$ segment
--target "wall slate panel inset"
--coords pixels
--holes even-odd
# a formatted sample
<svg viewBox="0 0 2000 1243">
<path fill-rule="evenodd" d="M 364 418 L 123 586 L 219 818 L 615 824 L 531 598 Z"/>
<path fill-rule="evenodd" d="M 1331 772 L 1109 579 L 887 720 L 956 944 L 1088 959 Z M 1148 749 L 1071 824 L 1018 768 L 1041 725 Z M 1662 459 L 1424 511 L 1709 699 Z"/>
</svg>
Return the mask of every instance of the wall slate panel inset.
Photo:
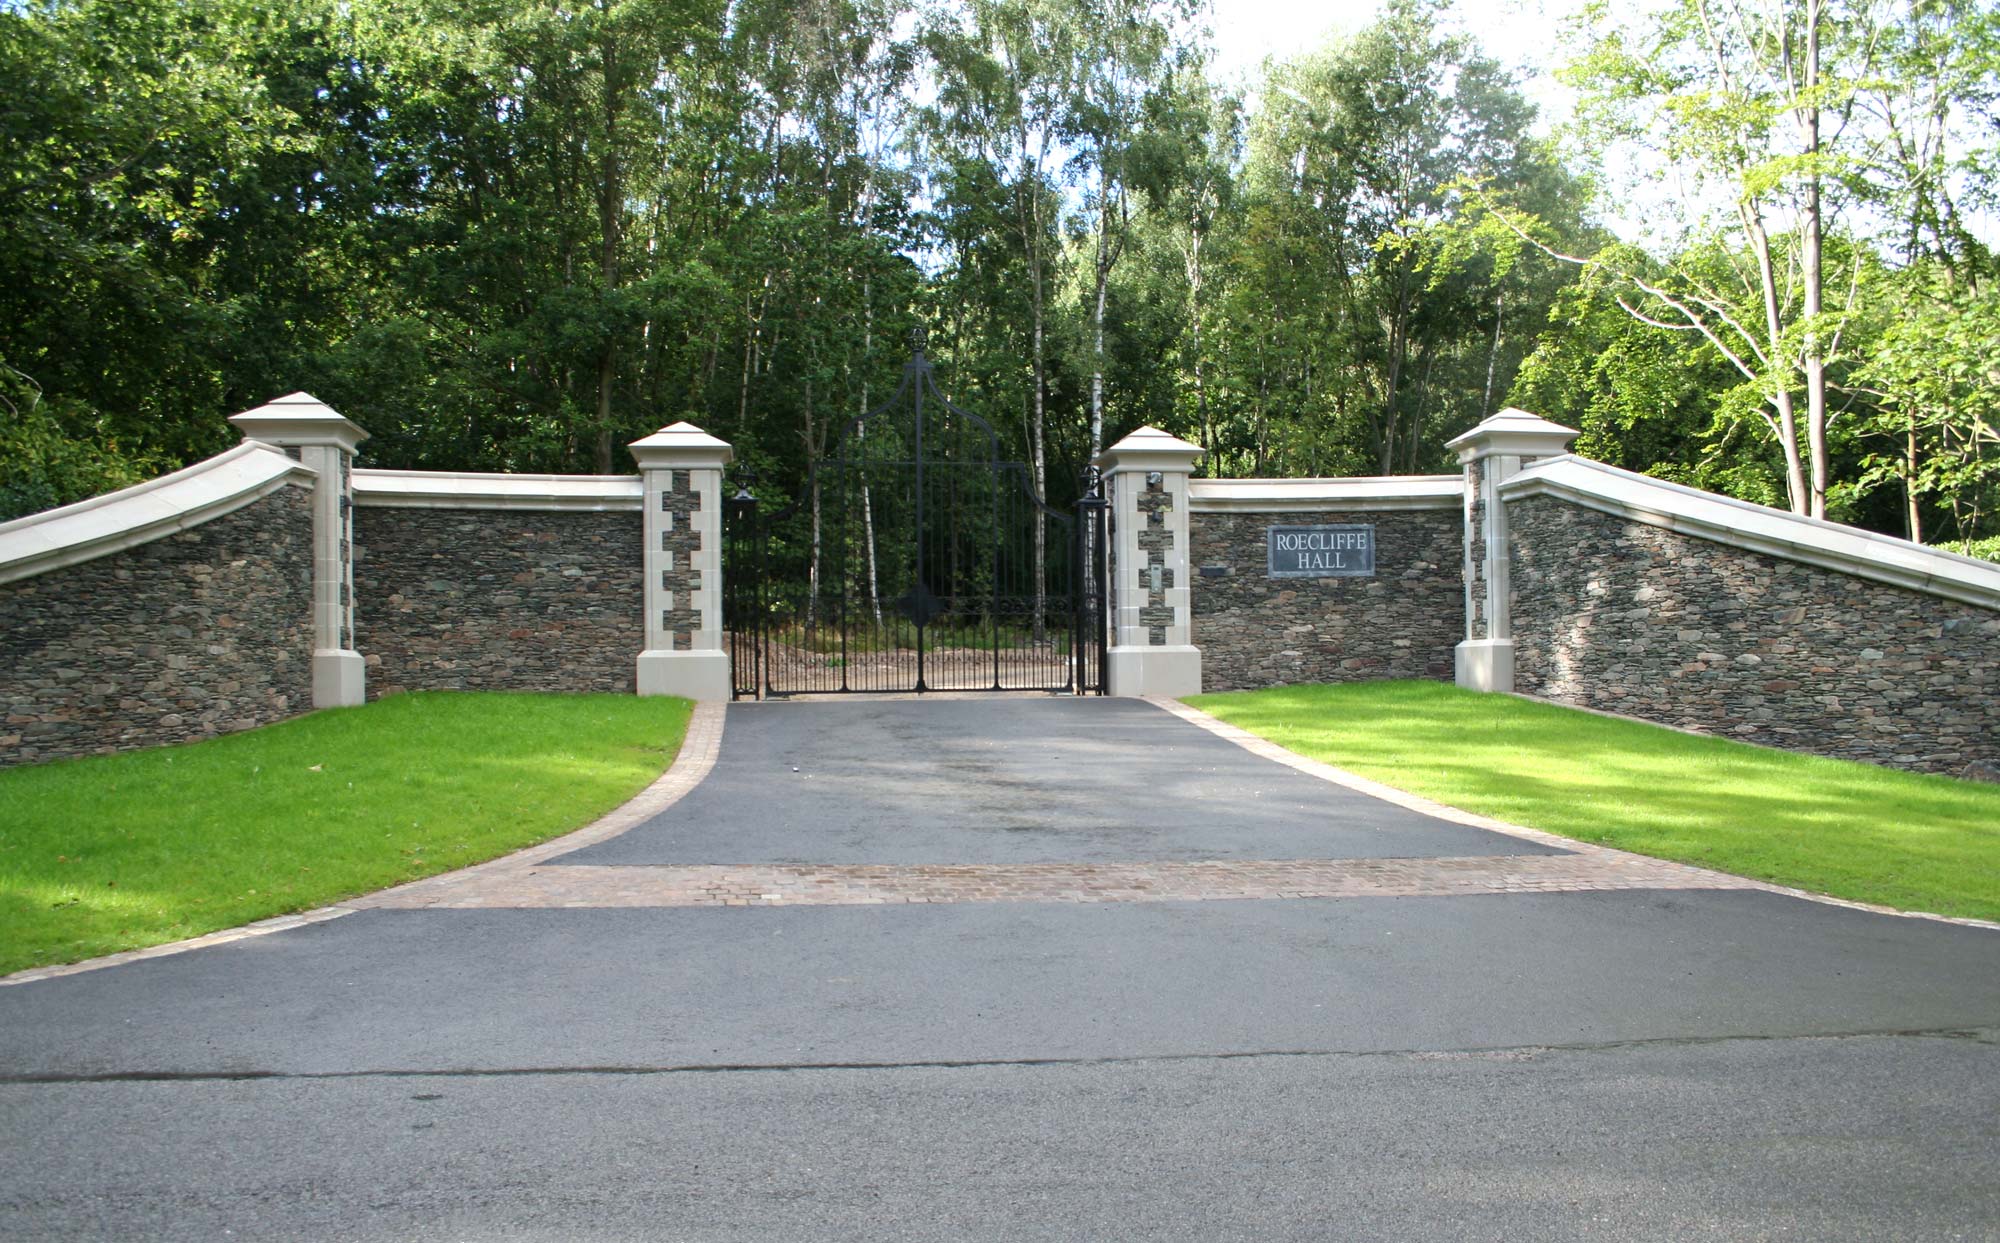
<svg viewBox="0 0 2000 1243">
<path fill-rule="evenodd" d="M 574 512 L 361 508 L 355 511 L 357 646 L 367 657 L 370 698 L 409 690 L 445 689 L 632 692 L 636 656 L 644 647 L 642 582 L 643 516 L 636 512 Z"/>
<path fill-rule="evenodd" d="M 1194 643 L 1202 649 L 1204 690 L 1218 691 L 1312 682 L 1345 682 L 1399 678 L 1448 679 L 1453 676 L 1453 648 L 1463 636 L 1462 513 L 1456 508 L 1418 511 L 1195 512 L 1190 515 L 1190 566 Z M 1318 524 L 1374 524 L 1377 574 L 1370 578 L 1268 578 L 1267 528 Z"/>
<path fill-rule="evenodd" d="M 1921 770 L 1958 773 L 1971 761 L 2000 762 L 2000 613 L 1633 522 L 1547 497 L 1533 497 L 1508 504 L 1517 691 L 1784 748 Z"/>
<path fill-rule="evenodd" d="M 0 586 L 0 704 L 0 766 L 193 740 L 276 721 L 311 708 L 311 490 L 288 486 L 230 514 L 140 546 Z"/>
</svg>

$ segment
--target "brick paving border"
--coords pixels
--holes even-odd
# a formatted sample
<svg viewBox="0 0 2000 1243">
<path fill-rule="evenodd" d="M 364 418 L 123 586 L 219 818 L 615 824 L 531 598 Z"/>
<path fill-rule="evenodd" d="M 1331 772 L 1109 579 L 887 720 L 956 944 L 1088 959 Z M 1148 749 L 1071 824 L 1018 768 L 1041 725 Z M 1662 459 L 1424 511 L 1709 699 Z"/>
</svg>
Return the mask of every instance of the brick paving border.
<svg viewBox="0 0 2000 1243">
<path fill-rule="evenodd" d="M 1479 894 L 1634 890 L 1751 888 L 1756 883 L 1640 856 L 1610 857 L 1590 854 L 1360 859 L 949 865 L 564 865 L 525 868 L 450 892 L 439 890 L 380 905 L 422 909 L 541 909 L 984 903 L 1113 903 L 1312 898 L 1451 896 Z"/>
</svg>

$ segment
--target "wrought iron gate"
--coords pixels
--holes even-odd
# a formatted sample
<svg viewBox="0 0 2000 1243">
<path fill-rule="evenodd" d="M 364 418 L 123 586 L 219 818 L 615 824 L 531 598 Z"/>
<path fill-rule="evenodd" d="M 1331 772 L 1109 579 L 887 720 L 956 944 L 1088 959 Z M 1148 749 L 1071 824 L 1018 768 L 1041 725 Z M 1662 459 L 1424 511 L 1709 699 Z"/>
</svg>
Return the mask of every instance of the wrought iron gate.
<svg viewBox="0 0 2000 1243">
<path fill-rule="evenodd" d="M 1019 690 L 1102 694 L 1104 688 L 1106 509 L 1093 471 L 1072 514 L 1040 501 L 1024 465 L 1000 458 L 998 435 L 986 421 L 943 397 L 919 341 L 894 397 L 849 424 L 827 457 L 814 463 L 802 495 L 780 509 L 744 484 L 725 508 L 724 621 L 737 699 L 806 693 Z"/>
</svg>

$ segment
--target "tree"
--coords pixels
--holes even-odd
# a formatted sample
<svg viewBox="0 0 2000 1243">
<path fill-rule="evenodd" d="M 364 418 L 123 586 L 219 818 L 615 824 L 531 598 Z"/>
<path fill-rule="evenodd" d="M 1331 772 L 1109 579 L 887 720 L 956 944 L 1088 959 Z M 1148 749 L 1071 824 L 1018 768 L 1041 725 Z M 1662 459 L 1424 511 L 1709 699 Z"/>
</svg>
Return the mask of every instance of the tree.
<svg viewBox="0 0 2000 1243">
<path fill-rule="evenodd" d="M 1834 370 L 1852 359 L 1846 334 L 1866 288 L 1867 248 L 1853 228 L 1832 255 L 1828 247 L 1844 215 L 1859 207 L 1900 214 L 1891 230 L 1945 236 L 1963 230 L 1942 198 L 1956 100 L 1963 100 L 1968 72 L 1991 82 L 1991 52 L 1981 68 L 1940 52 L 1959 29 L 1971 6 L 1948 4 L 1893 5 L 1882 0 L 1767 0 L 1765 4 L 1718 4 L 1717 0 L 1678 0 L 1662 12 L 1616 24 L 1605 4 L 1592 5 L 1583 19 L 1589 42 L 1570 77 L 1585 93 L 1579 115 L 1598 137 L 1635 143 L 1687 177 L 1676 255 L 1722 255 L 1721 269 L 1696 270 L 1676 258 L 1652 270 L 1622 264 L 1616 255 L 1564 257 L 1603 269 L 1629 295 L 1620 301 L 1629 314 L 1649 324 L 1699 335 L 1764 396 L 1755 412 L 1783 455 L 1787 497 L 1795 512 L 1824 518 L 1833 481 L 1829 429 L 1851 402 L 1836 404 Z M 1990 20 L 1967 28 L 1990 48 Z M 1940 40 L 1940 15 L 1954 35 Z"/>
<path fill-rule="evenodd" d="M 938 76 L 938 101 L 925 112 L 925 127 L 951 167 L 946 186 L 951 189 L 996 190 L 1005 196 L 1024 266 L 1029 318 L 1028 466 L 1034 499 L 1045 503 L 1048 496 L 1048 392 L 1049 294 L 1058 274 L 1050 270 L 1062 254 L 1057 235 L 1059 144 L 1080 76 L 1079 33 L 1074 9 L 1060 0 L 972 0 L 959 12 L 934 10 L 924 38 Z M 1034 572 L 1038 629 L 1046 577 L 1046 524 L 1039 507 L 1035 513 Z"/>
<path fill-rule="evenodd" d="M 1254 398 L 1252 467 L 1390 473 L 1418 470 L 1436 461 L 1445 438 L 1487 412 L 1478 407 L 1503 385 L 1498 325 L 1514 288 L 1514 314 L 1539 317 L 1551 289 L 1529 290 L 1530 269 L 1457 244 L 1469 180 L 1539 201 L 1561 197 L 1561 175 L 1528 134 L 1533 112 L 1503 71 L 1465 38 L 1440 28 L 1441 4 L 1400 0 L 1345 45 L 1273 67 L 1264 86 L 1264 109 L 1251 121 L 1240 236 L 1232 243 L 1237 383 Z"/>
<path fill-rule="evenodd" d="M 235 361 L 252 342 L 256 307 L 224 282 L 230 257 L 240 245 L 287 251 L 296 266 L 306 219 L 299 198 L 254 219 L 263 236 L 246 230 L 242 210 L 258 162 L 309 141 L 257 71 L 256 50 L 315 17 L 311 5 L 264 5 L 217 0 L 196 16 L 168 0 L 46 0 L 0 9 L 0 145 L 8 154 L 0 163 L 0 359 L 23 395 L 13 402 L 64 439 L 108 438 L 125 452 L 176 464 L 223 447 L 229 430 L 207 415 L 240 396 L 250 378 Z"/>
<path fill-rule="evenodd" d="M 1906 274 L 1869 361 L 1860 369 L 1858 381 L 1878 403 L 1873 430 L 1893 447 L 1866 459 L 1862 486 L 1893 480 L 1900 484 L 1905 498 L 1906 533 L 1912 541 L 1925 538 L 1922 504 L 1929 499 L 1949 517 L 1954 538 L 1969 543 L 2000 508 L 2000 359 L 1996 359 L 1995 342 L 2000 340 L 2000 289 L 1990 280 L 1978 285 L 1960 282 L 1937 264 L 1925 286 Z"/>
<path fill-rule="evenodd" d="M 1158 0 L 1091 0 L 1079 6 L 1080 61 L 1075 90 L 1064 125 L 1064 136 L 1077 148 L 1072 164 L 1088 185 L 1082 206 L 1092 222 L 1091 365 L 1089 454 L 1094 460 L 1104 445 L 1105 317 L 1110 278 L 1130 238 L 1133 185 L 1172 168 L 1172 159 L 1144 149 L 1156 134 L 1144 124 L 1167 85 L 1166 76 L 1176 67 L 1168 57 L 1175 44 L 1169 23 L 1186 20 L 1186 13 L 1170 9 L 1163 14 Z"/>
<path fill-rule="evenodd" d="M 1558 298 L 1533 353 L 1522 364 L 1507 401 L 1579 429 L 1575 452 L 1613 465 L 1766 504 L 1785 503 L 1784 466 L 1773 440 L 1756 438 L 1740 411 L 1741 404 L 1757 405 L 1763 399 L 1708 342 L 1696 334 L 1664 331 L 1631 315 L 1620 305 L 1612 255 L 1605 264 L 1589 269 Z M 1619 267 L 1641 267 L 1647 260 L 1634 247 L 1614 259 Z"/>
</svg>

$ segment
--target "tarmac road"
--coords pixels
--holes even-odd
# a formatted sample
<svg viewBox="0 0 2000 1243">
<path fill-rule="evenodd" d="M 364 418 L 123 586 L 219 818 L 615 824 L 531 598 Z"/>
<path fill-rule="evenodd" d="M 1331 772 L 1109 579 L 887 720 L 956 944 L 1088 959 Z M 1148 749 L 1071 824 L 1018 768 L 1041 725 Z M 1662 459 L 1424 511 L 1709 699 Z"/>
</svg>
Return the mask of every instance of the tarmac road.
<svg viewBox="0 0 2000 1243">
<path fill-rule="evenodd" d="M 1510 1238 L 2000 1238 L 2000 933 L 1749 892 L 1695 889 L 1237 901 L 961 901 L 924 905 L 366 911 L 307 928 L 0 990 L 0 1237 L 29 1239 Z M 732 706 L 717 769 L 658 820 L 556 862 L 610 867 L 722 863 L 971 864 L 1205 859 L 1416 859 L 1548 853 L 1531 842 L 1429 819 L 1279 767 L 1144 703 L 1006 697 Z"/>
</svg>

